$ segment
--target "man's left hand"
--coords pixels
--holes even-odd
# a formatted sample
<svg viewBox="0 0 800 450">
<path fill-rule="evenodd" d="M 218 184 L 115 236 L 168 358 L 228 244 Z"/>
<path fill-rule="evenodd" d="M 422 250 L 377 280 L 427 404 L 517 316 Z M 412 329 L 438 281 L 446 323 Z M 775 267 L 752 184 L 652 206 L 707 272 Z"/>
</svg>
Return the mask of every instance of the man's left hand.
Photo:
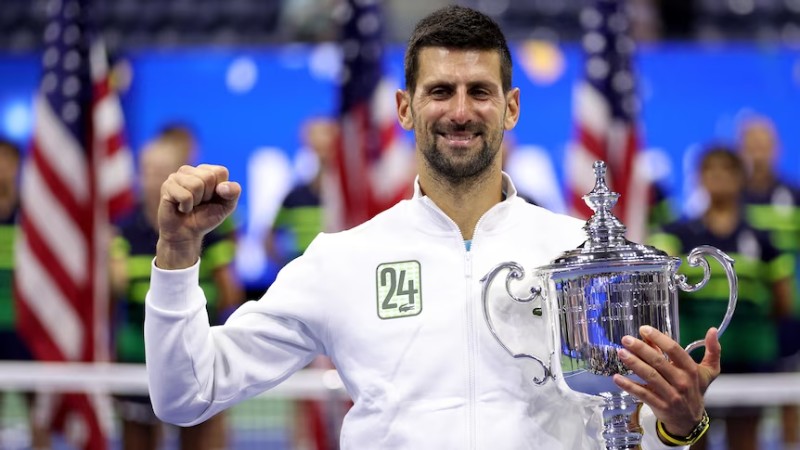
<svg viewBox="0 0 800 450">
<path fill-rule="evenodd" d="M 627 336 L 621 340 L 626 349 L 620 349 L 618 353 L 625 365 L 643 380 L 645 384 L 640 384 L 620 375 L 614 375 L 614 382 L 627 392 L 635 396 L 650 407 L 669 433 L 680 436 L 688 435 L 701 420 L 704 412 L 704 403 L 703 396 L 710 383 L 720 374 L 720 360 L 721 350 L 717 330 L 713 328 L 709 329 L 705 337 L 705 354 L 701 363 L 697 364 L 681 346 L 668 336 L 649 326 L 640 327 L 642 340 Z"/>
</svg>

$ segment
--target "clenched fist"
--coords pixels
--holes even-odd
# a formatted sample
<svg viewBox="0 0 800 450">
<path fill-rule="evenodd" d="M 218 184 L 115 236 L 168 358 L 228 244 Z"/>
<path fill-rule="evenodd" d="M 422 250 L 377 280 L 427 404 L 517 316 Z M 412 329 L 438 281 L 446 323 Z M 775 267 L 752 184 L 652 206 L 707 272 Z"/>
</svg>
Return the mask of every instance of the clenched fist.
<svg viewBox="0 0 800 450">
<path fill-rule="evenodd" d="M 156 256 L 156 266 L 166 269 L 180 269 L 193 265 L 199 258 L 203 236 L 218 226 L 235 208 L 242 189 L 238 183 L 229 181 L 229 172 L 224 166 L 202 164 L 196 167 L 183 166 L 176 172 L 170 175 L 161 188 L 161 197 L 158 213 L 159 237 Z"/>
</svg>

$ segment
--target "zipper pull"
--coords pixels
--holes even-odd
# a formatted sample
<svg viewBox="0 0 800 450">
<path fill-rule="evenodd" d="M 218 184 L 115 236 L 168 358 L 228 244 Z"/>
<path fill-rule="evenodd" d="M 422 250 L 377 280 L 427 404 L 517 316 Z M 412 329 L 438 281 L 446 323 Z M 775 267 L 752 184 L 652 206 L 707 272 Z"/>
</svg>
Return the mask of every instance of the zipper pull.
<svg viewBox="0 0 800 450">
<path fill-rule="evenodd" d="M 465 274 L 467 278 L 471 278 L 472 277 L 472 273 L 471 252 L 467 250 L 465 258 Z"/>
</svg>

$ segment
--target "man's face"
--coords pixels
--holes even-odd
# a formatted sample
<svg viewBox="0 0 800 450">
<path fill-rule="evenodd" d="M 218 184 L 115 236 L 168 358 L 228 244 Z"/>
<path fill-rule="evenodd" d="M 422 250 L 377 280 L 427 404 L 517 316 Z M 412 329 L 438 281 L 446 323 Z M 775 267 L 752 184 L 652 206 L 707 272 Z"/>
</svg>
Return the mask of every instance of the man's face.
<svg viewBox="0 0 800 450">
<path fill-rule="evenodd" d="M 777 143 L 774 131 L 770 124 L 757 122 L 747 126 L 743 132 L 741 138 L 741 144 L 742 156 L 748 165 L 753 168 L 760 169 L 771 169 L 776 155 L 776 149 Z"/>
<path fill-rule="evenodd" d="M 743 176 L 729 159 L 722 157 L 710 157 L 704 164 L 701 171 L 701 181 L 706 191 L 712 199 L 733 199 L 738 198 L 743 188 Z"/>
<path fill-rule="evenodd" d="M 329 165 L 334 155 L 339 133 L 339 128 L 337 123 L 332 120 L 320 119 L 306 125 L 304 139 L 306 143 L 315 153 L 319 160 L 320 167 L 325 167 Z"/>
<path fill-rule="evenodd" d="M 399 118 L 405 129 L 414 130 L 418 149 L 423 157 L 426 168 L 432 171 L 432 175 L 441 177 L 454 184 L 462 183 L 485 173 L 496 161 L 505 130 L 513 128 L 517 121 L 519 110 L 519 89 L 503 93 L 500 74 L 500 57 L 496 51 L 459 50 L 436 47 L 422 48 L 418 56 L 419 60 L 418 82 L 414 93 L 402 91 L 397 94 Z"/>
</svg>

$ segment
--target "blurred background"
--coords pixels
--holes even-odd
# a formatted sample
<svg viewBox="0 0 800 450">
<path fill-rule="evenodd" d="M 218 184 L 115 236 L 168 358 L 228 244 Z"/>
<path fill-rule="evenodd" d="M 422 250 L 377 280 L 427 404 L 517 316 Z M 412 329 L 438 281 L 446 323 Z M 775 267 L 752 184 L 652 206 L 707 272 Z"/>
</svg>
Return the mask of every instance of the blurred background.
<svg viewBox="0 0 800 450">
<path fill-rule="evenodd" d="M 246 189 L 236 217 L 243 235 L 258 240 L 270 225 L 278 203 L 294 178 L 310 171 L 301 140 L 301 123 L 312 116 L 337 116 L 339 109 L 339 81 L 343 63 L 336 0 L 234 0 L 226 2 L 211 0 L 116 0 L 97 3 L 95 14 L 111 58 L 124 113 L 125 133 L 134 154 L 167 123 L 184 123 L 197 134 L 199 161 L 226 164 Z M 781 141 L 777 167 L 787 178 L 800 179 L 800 135 L 794 126 L 800 102 L 800 0 L 630 0 L 627 6 L 637 47 L 633 57 L 641 147 L 652 156 L 657 177 L 672 200 L 675 214 L 693 213 L 692 156 L 700 146 L 712 140 L 733 141 L 740 121 L 749 114 L 763 114 L 774 120 Z M 543 191 L 542 205 L 565 211 L 565 150 L 576 136 L 572 93 L 583 72 L 581 10 L 588 0 L 461 1 L 489 13 L 500 23 L 510 39 L 515 60 L 514 83 L 521 88 L 524 111 L 513 137 L 518 159 L 530 161 L 546 160 L 546 166 L 527 168 L 520 189 Z M 0 15 L 0 134 L 26 147 L 33 129 L 33 96 L 41 77 L 41 54 L 48 1 L 2 0 Z M 404 42 L 417 19 L 450 1 L 384 1 L 384 77 L 390 91 L 402 83 L 402 57 Z M 245 284 L 259 290 L 274 276 L 264 255 L 242 252 L 237 263 Z"/>
<path fill-rule="evenodd" d="M 297 184 L 312 180 L 322 163 L 308 137 L 306 124 L 313 118 L 341 119 L 345 114 L 353 78 L 351 36 L 342 27 L 354 13 L 345 0 L 110 0 L 93 2 L 90 20 L 107 49 L 111 89 L 121 102 L 120 132 L 136 173 L 140 154 L 167 127 L 181 127 L 193 135 L 192 161 L 226 165 L 245 190 L 233 221 L 231 266 L 245 298 L 257 298 L 270 284 L 285 260 L 270 251 L 297 243 L 267 245 L 287 193 Z M 699 154 L 710 142 L 738 145 L 740 126 L 753 117 L 769 118 L 776 136 L 774 168 L 780 178 L 796 185 L 800 178 L 800 0 L 629 0 L 623 4 L 627 21 L 624 31 L 633 41 L 621 40 L 616 51 L 629 60 L 612 90 L 622 92 L 623 114 L 635 132 L 642 173 L 659 196 L 648 205 L 660 204 L 668 220 L 701 215 L 708 203 L 697 180 Z M 573 148 L 579 140 L 581 111 L 578 85 L 593 71 L 588 63 L 596 53 L 596 35 L 591 35 L 593 0 L 386 0 L 378 3 L 383 18 L 373 26 L 379 31 L 378 78 L 359 81 L 384 97 L 376 107 L 376 126 L 393 128 L 393 90 L 403 86 L 403 47 L 416 21 L 428 13 L 451 2 L 476 8 L 495 18 L 509 38 L 515 63 L 513 84 L 521 88 L 522 114 L 517 128 L 509 134 L 507 166 L 521 192 L 538 204 L 560 212 L 574 212 Z M 35 97 L 48 73 L 49 33 L 54 33 L 49 15 L 63 3 L 40 0 L 0 0 L 0 135 L 30 154 L 36 128 Z M 237 448 L 245 448 L 247 430 L 271 430 L 267 444 L 251 448 L 300 448 L 291 437 L 293 401 L 271 400 L 271 409 L 259 416 L 242 406 L 230 416 L 242 426 Z M 413 153 L 413 136 L 394 129 L 391 141 L 398 154 L 385 170 L 406 184 L 407 161 Z M 0 448 L 25 448 L 13 437 L 18 421 L 0 428 Z M 140 196 L 141 184 L 131 175 L 131 189 Z"/>
</svg>

